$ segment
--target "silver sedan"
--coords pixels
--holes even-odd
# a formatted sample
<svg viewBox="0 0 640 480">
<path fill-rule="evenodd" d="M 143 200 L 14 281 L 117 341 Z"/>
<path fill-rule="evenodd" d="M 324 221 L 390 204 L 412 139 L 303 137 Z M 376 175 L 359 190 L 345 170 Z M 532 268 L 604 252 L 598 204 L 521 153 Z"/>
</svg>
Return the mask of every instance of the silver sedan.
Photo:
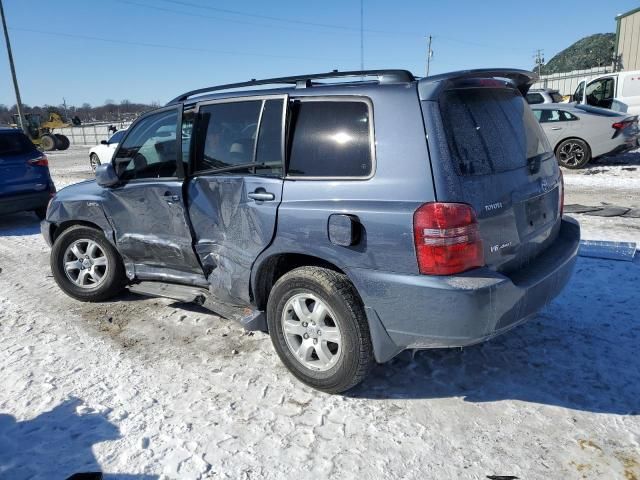
<svg viewBox="0 0 640 480">
<path fill-rule="evenodd" d="M 637 147 L 640 130 L 638 126 L 638 117 L 590 106 L 570 104 L 548 104 L 532 105 L 531 108 L 546 134 L 560 165 L 570 169 L 576 169 L 584 167 L 592 158 L 627 150 Z"/>
</svg>

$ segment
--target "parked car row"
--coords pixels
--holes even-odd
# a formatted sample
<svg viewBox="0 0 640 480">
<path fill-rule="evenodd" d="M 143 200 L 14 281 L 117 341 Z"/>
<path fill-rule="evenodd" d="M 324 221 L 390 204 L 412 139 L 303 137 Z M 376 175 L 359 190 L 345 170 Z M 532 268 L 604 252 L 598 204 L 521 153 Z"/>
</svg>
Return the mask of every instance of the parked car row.
<svg viewBox="0 0 640 480">
<path fill-rule="evenodd" d="M 571 169 L 583 168 L 592 158 L 624 151 L 638 147 L 638 140 L 640 133 L 638 125 L 638 117 L 620 113 L 605 109 L 572 103 L 566 104 L 546 103 L 531 106 L 534 114 L 540 123 L 556 155 L 558 162 L 564 167 Z"/>
<path fill-rule="evenodd" d="M 54 184 L 49 173 L 47 156 L 35 147 L 31 140 L 20 130 L 12 128 L 0 128 L 0 215 L 22 211 L 34 211 L 39 218 L 44 219 L 48 203 L 56 191 Z"/>
</svg>

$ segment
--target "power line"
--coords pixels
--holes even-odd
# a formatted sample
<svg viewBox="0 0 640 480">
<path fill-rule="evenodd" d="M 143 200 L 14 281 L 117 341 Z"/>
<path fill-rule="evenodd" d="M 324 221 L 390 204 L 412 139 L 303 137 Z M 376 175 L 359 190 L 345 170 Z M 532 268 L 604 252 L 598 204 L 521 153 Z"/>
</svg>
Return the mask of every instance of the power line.
<svg viewBox="0 0 640 480">
<path fill-rule="evenodd" d="M 219 50 L 195 47 L 189 47 L 161 44 L 142 42 L 135 42 L 123 40 L 100 37 L 82 35 L 32 29 L 16 27 L 11 27 L 10 30 L 43 34 L 71 38 L 76 38 L 135 46 L 170 49 L 177 50 L 213 53 L 227 55 L 231 55 L 252 56 L 274 58 L 293 59 L 299 60 L 301 59 L 310 60 L 333 61 L 338 60 L 345 61 L 349 59 L 338 59 L 335 57 L 325 58 L 302 56 L 280 55 L 256 52 L 248 52 L 224 50 Z"/>
</svg>

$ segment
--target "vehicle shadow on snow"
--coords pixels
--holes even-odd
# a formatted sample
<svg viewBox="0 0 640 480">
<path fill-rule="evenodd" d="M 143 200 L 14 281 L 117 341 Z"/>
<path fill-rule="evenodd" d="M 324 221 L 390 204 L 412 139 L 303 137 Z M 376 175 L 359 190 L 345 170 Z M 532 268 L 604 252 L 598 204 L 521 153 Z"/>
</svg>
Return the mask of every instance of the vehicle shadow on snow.
<svg viewBox="0 0 640 480">
<path fill-rule="evenodd" d="M 119 429 L 102 415 L 84 407 L 81 399 L 71 398 L 49 411 L 45 412 L 30 420 L 18 421 L 13 416 L 0 413 L 0 470 L 2 477 L 14 480 L 29 479 L 46 479 L 50 478 L 65 479 L 79 472 L 100 472 L 101 468 L 92 451 L 92 446 L 97 443 L 120 438 Z M 104 474 L 104 480 L 149 480 L 158 479 L 157 475 Z"/>
<path fill-rule="evenodd" d="M 591 167 L 616 166 L 623 166 L 636 167 L 640 166 L 640 151 L 634 150 L 636 151 L 632 151 L 610 156 L 603 156 L 592 160 L 586 167 L 587 169 Z"/>
<path fill-rule="evenodd" d="M 640 278 L 640 263 L 637 255 L 635 262 L 613 261 L 579 258 L 573 278 L 562 294 L 532 320 L 508 333 L 481 345 L 460 349 L 420 351 L 412 360 L 407 352 L 391 362 L 377 367 L 366 381 L 347 395 L 362 398 L 435 398 L 462 397 L 469 402 L 487 402 L 503 400 L 517 400 L 592 412 L 636 415 L 640 414 L 640 355 L 636 352 L 640 339 L 640 297 L 636 293 Z"/>
<path fill-rule="evenodd" d="M 21 236 L 39 234 L 40 232 L 40 222 L 37 216 L 31 212 L 21 212 L 19 213 L 4 215 L 0 216 L 0 237 L 7 236 Z"/>
</svg>

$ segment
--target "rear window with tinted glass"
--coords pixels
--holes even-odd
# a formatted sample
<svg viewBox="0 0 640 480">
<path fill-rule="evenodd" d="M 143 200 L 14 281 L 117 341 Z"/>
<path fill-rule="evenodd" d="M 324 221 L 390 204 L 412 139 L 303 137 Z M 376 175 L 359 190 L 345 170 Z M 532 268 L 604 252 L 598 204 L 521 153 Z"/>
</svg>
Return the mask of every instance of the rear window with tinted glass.
<svg viewBox="0 0 640 480">
<path fill-rule="evenodd" d="M 292 176 L 311 177 L 368 177 L 372 172 L 372 140 L 371 117 L 368 103 L 356 100 L 314 100 L 294 102 L 292 106 L 293 130 L 290 147 L 288 174 Z"/>
<path fill-rule="evenodd" d="M 8 133 L 0 133 L 0 155 L 14 155 L 33 151 L 35 148 L 33 144 L 26 135 L 20 132 L 10 132 Z"/>
<path fill-rule="evenodd" d="M 563 97 L 560 93 L 556 92 L 549 93 L 551 98 L 554 103 L 559 103 L 563 102 Z"/>
<path fill-rule="evenodd" d="M 530 108 L 517 90 L 501 88 L 468 88 L 448 90 L 441 97 L 439 103 L 449 151 L 459 173 L 463 175 L 485 175 L 507 171 L 527 166 L 528 160 L 546 154 L 551 150 L 546 138 Z"/>
</svg>

